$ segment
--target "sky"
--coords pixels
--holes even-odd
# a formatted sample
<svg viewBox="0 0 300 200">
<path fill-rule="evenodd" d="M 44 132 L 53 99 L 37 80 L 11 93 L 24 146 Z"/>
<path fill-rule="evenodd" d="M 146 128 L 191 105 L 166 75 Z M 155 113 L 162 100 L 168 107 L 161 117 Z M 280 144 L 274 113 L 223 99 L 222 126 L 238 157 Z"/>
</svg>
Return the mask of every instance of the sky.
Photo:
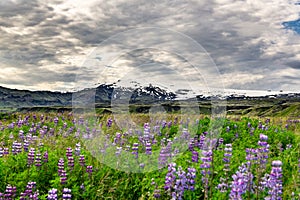
<svg viewBox="0 0 300 200">
<path fill-rule="evenodd" d="M 300 91 L 300 4 L 299 0 L 171 0 L 113 0 L 109 1 L 93 0 L 0 0 L 0 86 L 19 89 L 40 90 L 67 91 L 102 83 L 115 82 L 137 84 L 150 82 L 167 88 L 171 86 L 175 89 L 217 87 L 228 89 L 247 90 Z"/>
</svg>

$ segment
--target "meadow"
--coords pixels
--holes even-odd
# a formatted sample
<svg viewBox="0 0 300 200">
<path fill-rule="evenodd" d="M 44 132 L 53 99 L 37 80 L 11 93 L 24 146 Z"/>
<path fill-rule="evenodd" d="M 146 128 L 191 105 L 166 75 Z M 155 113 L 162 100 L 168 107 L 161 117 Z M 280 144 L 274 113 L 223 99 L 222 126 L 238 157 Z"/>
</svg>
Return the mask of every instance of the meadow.
<svg viewBox="0 0 300 200">
<path fill-rule="evenodd" d="M 150 199 L 272 199 L 300 199 L 300 137 L 299 133 L 300 127 L 299 118 L 251 118 L 239 116 L 229 116 L 225 119 L 211 119 L 207 116 L 197 116 L 185 117 L 175 114 L 168 115 L 165 119 L 161 118 L 152 120 L 145 114 L 132 114 L 132 118 L 139 126 L 126 129 L 120 128 L 111 114 L 99 114 L 91 124 L 87 116 L 76 116 L 71 113 L 55 112 L 44 113 L 40 112 L 1 114 L 0 123 L 0 199 L 131 199 L 135 200 Z M 221 122 L 219 135 L 214 135 L 211 124 Z M 128 159 L 117 160 L 126 154 Z M 91 146 L 95 147 L 91 152 Z"/>
</svg>

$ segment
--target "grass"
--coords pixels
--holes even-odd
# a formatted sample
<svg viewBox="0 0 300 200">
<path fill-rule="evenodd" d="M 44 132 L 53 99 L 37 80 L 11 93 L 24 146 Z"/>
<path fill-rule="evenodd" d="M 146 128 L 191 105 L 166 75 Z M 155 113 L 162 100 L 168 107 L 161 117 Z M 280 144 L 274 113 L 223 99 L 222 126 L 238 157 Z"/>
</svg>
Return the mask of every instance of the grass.
<svg viewBox="0 0 300 200">
<path fill-rule="evenodd" d="M 213 131 L 216 127 L 220 127 L 220 134 L 217 138 L 223 138 L 224 142 L 217 147 L 213 149 L 213 156 L 212 173 L 209 180 L 209 199 L 229 199 L 230 188 L 223 194 L 216 188 L 220 182 L 220 178 L 226 176 L 230 184 L 239 166 L 246 161 L 246 148 L 259 148 L 258 141 L 261 134 L 267 135 L 270 146 L 268 162 L 265 169 L 260 172 L 256 170 L 259 165 L 254 164 L 251 170 L 254 176 L 254 181 L 257 185 L 261 176 L 270 173 L 272 161 L 280 159 L 283 163 L 282 167 L 283 173 L 283 199 L 297 199 L 297 195 L 300 195 L 298 158 L 300 158 L 300 137 L 299 133 L 300 127 L 299 118 L 294 118 L 283 116 L 269 118 L 271 122 L 266 122 L 267 117 L 242 117 L 238 115 L 230 115 L 221 121 L 212 121 L 207 115 L 196 115 L 182 116 L 177 113 L 165 115 L 161 113 L 151 115 L 134 113 L 116 117 L 102 110 L 98 112 L 94 122 L 96 126 L 91 127 L 90 132 L 96 127 L 93 143 L 82 138 L 87 129 L 85 125 L 79 125 L 79 117 L 68 113 L 52 112 L 48 113 L 38 112 L 19 113 L 0 115 L 1 126 L 5 129 L 0 131 L 0 148 L 8 148 L 10 154 L 0 157 L 0 192 L 4 193 L 8 185 L 16 186 L 17 192 L 15 199 L 19 199 L 20 193 L 25 191 L 26 186 L 29 181 L 36 181 L 35 191 L 39 191 L 39 199 L 46 199 L 50 188 L 57 188 L 59 199 L 61 199 L 63 188 L 70 188 L 72 192 L 72 199 L 154 199 L 155 190 L 159 191 L 160 199 L 170 199 L 170 194 L 164 190 L 166 174 L 169 172 L 167 166 L 154 170 L 148 170 L 150 165 L 146 163 L 144 168 L 140 168 L 141 161 L 147 161 L 143 142 L 144 124 L 150 121 L 150 132 L 158 142 L 151 147 L 158 159 L 161 150 L 168 142 L 164 138 L 174 141 L 172 153 L 181 148 L 181 151 L 169 162 L 175 162 L 179 171 L 179 167 L 186 171 L 190 167 L 196 168 L 195 191 L 184 190 L 184 199 L 204 199 L 204 187 L 200 168 L 202 148 L 194 147 L 193 150 L 188 150 L 189 140 L 195 137 L 199 139 L 207 132 Z M 101 160 L 100 148 L 104 148 L 105 144 L 110 144 L 115 141 L 115 145 L 125 149 L 128 144 L 130 148 L 129 153 L 122 162 L 128 163 L 128 168 L 122 168 L 117 165 L 109 165 L 107 160 Z M 28 167 L 28 151 L 24 151 L 24 141 L 19 134 L 20 130 L 24 131 L 24 137 L 29 134 L 36 135 L 36 139 L 31 138 L 29 148 L 35 148 L 35 159 L 39 151 L 42 155 L 48 151 L 48 162 L 43 162 L 41 167 L 33 165 Z M 223 159 L 225 144 L 231 143 L 233 149 L 229 172 L 225 176 Z M 67 184 L 61 184 L 57 165 L 60 158 L 64 159 L 64 167 L 67 172 Z M 246 191 L 242 199 L 260 199 L 267 196 L 270 189 L 266 188 L 257 197 L 257 192 Z M 116 163 L 118 159 L 115 155 L 115 147 L 105 149 L 108 156 L 104 158 Z M 66 152 L 67 146 L 73 149 L 74 167 L 69 167 Z M 81 153 L 85 158 L 85 166 L 80 166 L 80 157 L 74 153 L 77 143 L 81 144 Z M 134 122 L 133 133 L 138 130 L 143 135 L 138 136 L 134 134 L 130 135 L 129 129 L 124 128 L 127 121 Z M 21 152 L 15 155 L 12 153 L 14 141 L 22 143 Z M 139 158 L 135 160 L 132 152 L 132 147 L 135 142 L 139 143 Z M 189 139 L 176 141 L 183 136 L 183 129 L 187 127 Z M 192 162 L 192 152 L 199 152 L 199 162 Z M 90 176 L 86 171 L 87 166 L 93 166 L 93 172 Z M 116 140 L 117 132 L 121 133 L 121 140 Z M 113 120 L 112 126 L 106 125 L 109 119 Z M 59 120 L 56 126 L 53 120 L 56 116 Z M 8 127 L 12 122 L 16 122 L 13 128 Z M 43 126 L 47 127 L 46 133 L 42 133 Z M 167 122 L 173 122 L 169 127 Z M 155 132 L 155 125 L 159 127 Z M 173 185 L 172 191 L 176 192 Z M 37 128 L 34 134 L 33 128 Z M 77 130 L 81 130 L 79 136 Z M 97 151 L 93 152 L 97 146 Z M 166 122 L 166 126 L 162 125 Z"/>
</svg>

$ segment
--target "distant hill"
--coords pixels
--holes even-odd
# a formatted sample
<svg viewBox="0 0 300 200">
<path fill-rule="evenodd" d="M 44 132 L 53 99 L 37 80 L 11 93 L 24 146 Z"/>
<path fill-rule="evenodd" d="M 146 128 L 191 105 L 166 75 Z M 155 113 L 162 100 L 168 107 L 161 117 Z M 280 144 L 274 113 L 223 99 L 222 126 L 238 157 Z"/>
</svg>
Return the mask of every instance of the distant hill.
<svg viewBox="0 0 300 200">
<path fill-rule="evenodd" d="M 35 91 L 11 89 L 0 86 L 0 112 L 37 110 L 48 111 L 60 109 L 61 110 L 72 110 L 72 101 L 81 100 L 86 101 L 88 94 L 96 105 L 96 108 L 103 109 L 107 112 L 111 112 L 110 106 L 112 101 L 124 103 L 130 103 L 131 107 L 130 110 L 134 112 L 148 112 L 153 103 L 162 103 L 167 111 L 176 111 L 180 110 L 180 106 L 184 105 L 189 106 L 189 99 L 181 100 L 177 99 L 178 92 L 172 93 L 155 86 L 151 85 L 145 87 L 131 88 L 117 87 L 114 85 L 108 85 L 102 84 L 95 88 L 91 88 L 75 92 L 68 92 L 64 93 L 60 92 L 42 91 Z M 226 106 L 227 114 L 240 115 L 265 116 L 293 116 L 300 117 L 300 93 L 289 93 L 287 94 L 281 93 L 279 94 L 275 94 L 263 96 L 249 96 L 238 94 L 227 94 L 221 98 L 226 100 Z M 204 114 L 209 114 L 211 109 L 211 100 L 216 98 L 215 96 L 199 95 L 195 97 L 198 99 L 200 112 Z M 179 106 L 179 101 L 181 102 Z"/>
<path fill-rule="evenodd" d="M 72 101 L 74 96 L 78 97 L 82 96 L 83 97 L 88 94 L 94 94 L 96 104 L 105 105 L 110 104 L 113 94 L 115 99 L 120 98 L 123 96 L 129 96 L 129 103 L 151 103 L 161 101 L 166 101 L 173 100 L 177 97 L 174 93 L 166 91 L 158 87 L 150 85 L 145 87 L 141 87 L 133 89 L 129 88 L 116 88 L 112 85 L 107 85 L 103 84 L 95 88 L 91 88 L 76 92 L 72 93 L 70 92 L 64 93 L 60 92 L 42 91 L 34 91 L 24 90 L 10 89 L 0 86 L 0 107 L 11 107 L 18 108 L 23 107 L 50 106 L 72 106 Z"/>
</svg>

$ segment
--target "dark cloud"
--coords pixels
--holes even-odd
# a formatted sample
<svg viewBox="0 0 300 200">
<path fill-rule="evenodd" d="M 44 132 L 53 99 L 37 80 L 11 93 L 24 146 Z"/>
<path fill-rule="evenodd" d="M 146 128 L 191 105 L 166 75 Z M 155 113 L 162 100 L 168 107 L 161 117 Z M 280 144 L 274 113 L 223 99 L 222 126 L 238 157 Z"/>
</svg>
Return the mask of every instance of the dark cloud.
<svg viewBox="0 0 300 200">
<path fill-rule="evenodd" d="M 292 68 L 296 69 L 300 69 L 300 61 L 292 61 L 285 64 Z"/>
</svg>

